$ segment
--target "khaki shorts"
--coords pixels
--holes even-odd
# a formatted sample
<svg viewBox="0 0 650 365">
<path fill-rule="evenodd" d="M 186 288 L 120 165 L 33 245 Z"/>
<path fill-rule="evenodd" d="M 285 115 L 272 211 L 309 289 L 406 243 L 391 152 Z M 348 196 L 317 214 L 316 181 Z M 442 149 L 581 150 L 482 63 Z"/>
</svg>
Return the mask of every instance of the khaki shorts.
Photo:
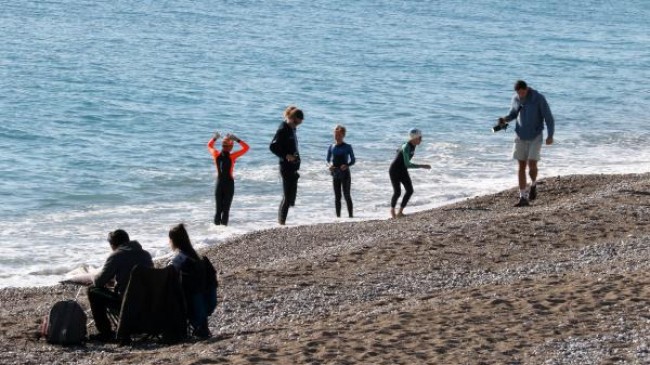
<svg viewBox="0 0 650 365">
<path fill-rule="evenodd" d="M 535 161 L 539 161 L 540 159 L 543 135 L 541 133 L 540 135 L 531 140 L 522 140 L 518 137 L 515 138 L 513 150 L 513 159 L 521 161 L 531 160 Z"/>
</svg>

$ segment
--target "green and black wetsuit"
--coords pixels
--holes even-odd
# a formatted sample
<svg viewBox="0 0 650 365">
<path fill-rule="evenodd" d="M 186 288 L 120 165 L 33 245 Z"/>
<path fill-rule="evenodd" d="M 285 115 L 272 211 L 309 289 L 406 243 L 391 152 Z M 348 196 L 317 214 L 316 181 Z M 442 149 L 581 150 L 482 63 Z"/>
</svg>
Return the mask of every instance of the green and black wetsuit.
<svg viewBox="0 0 650 365">
<path fill-rule="evenodd" d="M 422 166 L 411 163 L 411 159 L 413 158 L 416 146 L 406 141 L 397 152 L 395 158 L 391 164 L 389 169 L 389 173 L 394 192 L 391 201 L 391 208 L 395 208 L 397 204 L 397 201 L 401 194 L 401 185 L 404 185 L 405 190 L 406 190 L 401 202 L 401 207 L 404 208 L 407 204 L 414 191 L 408 168 L 418 168 Z"/>
</svg>

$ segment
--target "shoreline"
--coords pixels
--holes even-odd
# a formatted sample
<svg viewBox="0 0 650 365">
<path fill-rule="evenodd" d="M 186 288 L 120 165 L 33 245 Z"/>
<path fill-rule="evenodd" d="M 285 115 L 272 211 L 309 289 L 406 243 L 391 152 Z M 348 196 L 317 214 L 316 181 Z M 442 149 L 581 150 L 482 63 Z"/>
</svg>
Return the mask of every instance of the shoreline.
<svg viewBox="0 0 650 365">
<path fill-rule="evenodd" d="M 325 222 L 292 223 L 290 222 L 284 227 L 278 225 L 236 233 L 230 233 L 227 237 L 212 244 L 206 245 L 194 245 L 198 252 L 205 252 L 246 235 L 259 233 L 261 234 L 267 231 L 272 231 L 276 229 L 291 229 L 306 226 L 321 225 L 351 224 L 365 222 L 382 221 L 390 219 L 389 214 L 386 213 L 384 218 L 378 217 L 374 217 L 362 218 L 356 217 L 352 220 L 347 221 L 345 217 L 338 220 Z M 0 290 L 5 289 L 20 289 L 41 288 L 55 286 L 68 279 L 91 269 L 95 272 L 101 269 L 102 261 L 97 267 L 87 263 L 83 263 L 79 266 L 67 268 L 58 267 L 53 269 L 49 268 L 42 269 L 39 271 L 30 273 L 26 276 L 38 275 L 53 276 L 57 276 L 58 280 L 54 283 L 38 285 L 14 286 L 0 286 Z M 472 198 L 466 197 L 464 198 L 456 198 L 444 203 L 430 205 L 428 204 L 423 208 L 409 207 L 409 211 L 412 209 L 418 209 L 406 214 L 409 215 L 427 211 L 458 203 Z M 155 263 L 165 263 L 174 255 L 170 252 L 152 258 Z M 477 197 L 480 195 L 474 195 L 473 198 Z M 108 252 L 104 255 L 107 256 Z"/>
<path fill-rule="evenodd" d="M 77 287 L 62 285 L 47 287 L 0 289 L 0 361 L 4 363 L 36 364 L 49 363 L 107 364 L 112 363 L 254 363 L 559 363 L 642 363 L 650 361 L 650 281 L 646 274 L 650 266 L 650 173 L 617 175 L 571 175 L 543 179 L 538 198 L 530 208 L 513 208 L 516 188 L 467 199 L 397 219 L 342 222 L 275 228 L 250 232 L 201 251 L 215 263 L 220 275 L 219 304 L 209 323 L 214 336 L 211 340 L 166 346 L 151 344 L 123 347 L 93 343 L 74 348 L 55 347 L 33 337 L 38 322 L 56 300 L 76 295 Z M 84 292 L 78 300 L 88 310 Z"/>
<path fill-rule="evenodd" d="M 294 223 L 290 220 L 286 226 L 278 226 L 277 222 L 265 227 L 248 230 L 240 230 L 237 226 L 229 227 L 239 231 L 228 233 L 223 237 L 214 238 L 214 235 L 221 235 L 221 233 L 209 232 L 197 239 L 192 235 L 193 229 L 190 233 L 196 246 L 200 247 L 200 251 L 206 251 L 238 238 L 249 234 L 277 229 L 289 229 L 307 226 L 326 224 L 343 224 L 389 220 L 388 207 L 390 206 L 386 205 L 384 214 L 375 216 L 371 214 L 366 217 L 356 217 L 348 222 L 346 218 L 317 222 Z M 79 271 L 89 268 L 93 270 L 100 270 L 107 253 L 101 248 L 101 259 L 94 264 L 86 262 L 77 263 L 76 266 L 58 266 L 54 268 L 46 267 L 12 278 L 25 278 L 27 282 L 29 277 L 49 276 L 56 277 L 52 282 L 32 284 L 28 284 L 24 286 L 0 286 L 0 289 L 21 288 L 39 288 L 57 285 Z M 457 204 L 467 200 L 499 193 L 498 189 L 481 195 L 473 193 L 466 197 L 459 197 L 443 202 L 418 205 L 414 205 L 412 199 L 407 211 L 407 215 L 415 214 L 432 210 L 445 208 L 445 206 Z M 172 252 L 166 252 L 153 257 L 154 262 L 165 262 L 172 256 Z M 150 246 L 151 242 L 138 240 L 138 236 L 134 238 L 144 244 L 144 248 L 153 253 L 161 249 L 157 246 Z M 606 173 L 597 175 L 625 175 L 633 173 L 622 172 L 624 173 Z M 543 184 L 545 180 L 556 179 L 557 175 L 539 181 Z M 511 188 L 504 191 L 514 191 L 517 189 Z M 595 175 L 597 174 L 577 174 L 579 175 Z M 293 221 L 299 221 L 298 216 Z M 197 222 L 189 223 L 194 226 Z M 209 243 L 196 243 L 205 241 Z"/>
</svg>

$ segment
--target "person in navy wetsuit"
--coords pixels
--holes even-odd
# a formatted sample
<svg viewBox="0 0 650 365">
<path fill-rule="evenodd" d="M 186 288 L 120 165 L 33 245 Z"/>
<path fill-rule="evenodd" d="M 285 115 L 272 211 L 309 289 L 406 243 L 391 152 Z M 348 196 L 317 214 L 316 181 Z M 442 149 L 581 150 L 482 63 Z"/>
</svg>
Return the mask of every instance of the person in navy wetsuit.
<svg viewBox="0 0 650 365">
<path fill-rule="evenodd" d="M 341 195 L 345 197 L 349 217 L 353 218 L 353 205 L 351 195 L 351 176 L 349 167 L 355 164 L 356 159 L 351 145 L 344 142 L 344 138 L 346 134 L 346 128 L 341 125 L 336 125 L 334 129 L 334 135 L 335 143 L 329 146 L 326 159 L 333 179 L 333 185 L 335 196 L 335 208 L 337 217 L 341 217 Z"/>
</svg>

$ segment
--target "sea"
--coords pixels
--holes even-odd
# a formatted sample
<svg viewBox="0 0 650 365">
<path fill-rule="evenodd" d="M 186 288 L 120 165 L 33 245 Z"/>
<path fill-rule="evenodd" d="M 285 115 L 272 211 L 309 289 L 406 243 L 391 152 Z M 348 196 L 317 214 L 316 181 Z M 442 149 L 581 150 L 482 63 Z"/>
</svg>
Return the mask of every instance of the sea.
<svg viewBox="0 0 650 365">
<path fill-rule="evenodd" d="M 415 191 L 406 214 L 517 186 L 516 164 L 511 158 L 514 131 L 492 133 L 491 128 L 509 110 L 515 80 L 522 79 L 546 96 L 556 121 L 554 143 L 543 147 L 539 179 L 570 175 L 650 172 L 650 0 L 527 1 L 495 0 L 468 1 L 368 0 L 343 1 L 265 0 L 76 0 L 0 1 L 0 288 L 54 285 L 76 268 L 100 268 L 110 251 L 106 238 L 109 231 L 121 228 L 159 259 L 170 256 L 168 230 L 183 221 L 196 247 L 217 246 L 228 239 L 249 232 L 277 227 L 277 211 L 282 192 L 277 161 L 268 147 L 288 105 L 298 105 L 306 115 L 298 131 L 302 162 L 296 206 L 289 211 L 288 226 L 388 219 L 391 190 L 387 169 L 411 127 L 422 129 L 424 138 L 412 161 L 432 165 L 432 170 L 411 170 Z M 235 134 L 252 147 L 235 165 L 236 188 L 229 227 L 213 225 L 215 166 L 205 145 L 215 131 Z M 351 169 L 355 218 L 336 218 L 331 179 L 324 160 L 337 123 L 348 127 L 346 141 L 353 146 L 358 161 Z"/>
</svg>

